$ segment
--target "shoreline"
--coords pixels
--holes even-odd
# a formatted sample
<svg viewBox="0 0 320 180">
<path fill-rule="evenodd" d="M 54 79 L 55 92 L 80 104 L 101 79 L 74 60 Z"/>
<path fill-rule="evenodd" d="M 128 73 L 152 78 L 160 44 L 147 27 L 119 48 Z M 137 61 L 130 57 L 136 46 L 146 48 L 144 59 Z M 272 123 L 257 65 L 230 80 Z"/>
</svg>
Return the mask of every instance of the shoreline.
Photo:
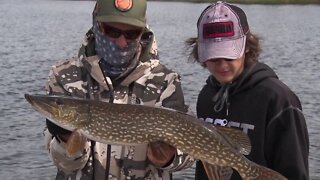
<svg viewBox="0 0 320 180">
<path fill-rule="evenodd" d="M 279 5 L 284 4 L 282 5 L 288 4 L 286 5 L 292 4 L 301 5 L 316 4 L 320 4 L 320 0 L 263 0 L 265 1 L 257 0 L 227 0 L 226 2 L 230 3 L 239 4 L 253 4 L 272 5 Z M 210 3 L 217 2 L 214 0 L 147 0 L 150 1 L 169 2 L 182 2 L 199 3 Z"/>
<path fill-rule="evenodd" d="M 269 5 L 313 5 L 311 4 L 316 5 L 320 4 L 320 0 L 262 0 L 222 0 L 229 3 L 236 4 L 250 4 Z M 216 0 L 146 0 L 148 1 L 167 2 L 177 2 L 196 3 L 213 3 L 218 1 Z M 94 0 L 68 0 L 71 1 L 96 1 Z"/>
</svg>

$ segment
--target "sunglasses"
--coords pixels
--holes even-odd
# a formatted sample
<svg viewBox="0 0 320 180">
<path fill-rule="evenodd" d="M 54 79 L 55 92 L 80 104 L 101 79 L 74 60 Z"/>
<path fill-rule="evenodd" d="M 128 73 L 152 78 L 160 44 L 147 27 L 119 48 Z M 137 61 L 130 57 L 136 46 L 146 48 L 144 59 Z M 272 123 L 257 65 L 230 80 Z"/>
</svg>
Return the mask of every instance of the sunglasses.
<svg viewBox="0 0 320 180">
<path fill-rule="evenodd" d="M 112 38 L 119 38 L 122 34 L 126 39 L 130 40 L 134 40 L 137 39 L 142 32 L 142 29 L 136 29 L 126 30 L 124 31 L 114 27 L 108 25 L 104 23 L 100 23 L 100 26 L 103 33 L 108 36 Z"/>
</svg>

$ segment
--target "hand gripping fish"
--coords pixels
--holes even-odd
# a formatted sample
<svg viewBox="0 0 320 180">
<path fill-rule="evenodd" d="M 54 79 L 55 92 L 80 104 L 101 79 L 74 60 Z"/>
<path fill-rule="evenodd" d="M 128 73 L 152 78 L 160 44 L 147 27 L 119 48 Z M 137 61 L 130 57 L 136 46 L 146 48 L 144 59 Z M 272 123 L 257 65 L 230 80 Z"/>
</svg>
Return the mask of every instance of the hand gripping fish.
<svg viewBox="0 0 320 180">
<path fill-rule="evenodd" d="M 139 105 L 119 104 L 113 104 L 96 100 L 91 100 L 68 97 L 40 95 L 31 95 L 25 94 L 25 98 L 32 106 L 37 111 L 59 126 L 68 130 L 72 131 L 76 130 L 89 139 L 107 144 L 126 145 L 131 145 L 144 144 L 156 141 L 163 141 L 192 156 L 195 158 L 212 165 L 230 167 L 237 171 L 243 179 L 248 180 L 256 179 L 263 180 L 284 180 L 287 179 L 277 172 L 248 160 L 243 154 L 249 154 L 251 147 L 247 136 L 239 130 L 231 128 L 214 127 L 200 120 L 193 116 L 179 112 L 162 108 L 158 108 Z"/>
</svg>

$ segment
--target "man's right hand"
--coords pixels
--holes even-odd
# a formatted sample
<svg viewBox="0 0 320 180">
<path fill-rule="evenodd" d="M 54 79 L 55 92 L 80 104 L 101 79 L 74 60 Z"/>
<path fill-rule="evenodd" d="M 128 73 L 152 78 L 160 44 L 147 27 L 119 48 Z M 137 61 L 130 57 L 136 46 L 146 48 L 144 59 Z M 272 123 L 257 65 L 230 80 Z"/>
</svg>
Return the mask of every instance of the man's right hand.
<svg viewBox="0 0 320 180">
<path fill-rule="evenodd" d="M 72 157 L 74 155 L 78 152 L 83 150 L 87 141 L 87 139 L 80 131 L 76 129 L 70 134 L 72 135 L 62 135 L 65 137 L 63 137 L 66 143 L 66 149 L 67 155 L 68 157 Z"/>
<path fill-rule="evenodd" d="M 68 157 L 72 157 L 74 155 L 78 152 L 83 150 L 87 141 L 87 138 L 83 135 L 81 134 L 79 130 L 74 130 L 73 132 L 60 127 L 53 123 L 49 120 L 47 118 L 46 123 L 47 127 L 49 132 L 55 137 L 56 137 L 58 141 L 62 141 L 67 144 L 65 146 L 67 154 Z"/>
</svg>

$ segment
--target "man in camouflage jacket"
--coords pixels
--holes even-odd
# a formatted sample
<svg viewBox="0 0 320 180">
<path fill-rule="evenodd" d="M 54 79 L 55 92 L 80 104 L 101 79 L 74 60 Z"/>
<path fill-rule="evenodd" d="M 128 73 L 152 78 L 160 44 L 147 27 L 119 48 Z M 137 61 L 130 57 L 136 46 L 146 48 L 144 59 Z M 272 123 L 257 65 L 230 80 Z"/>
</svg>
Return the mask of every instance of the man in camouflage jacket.
<svg viewBox="0 0 320 180">
<path fill-rule="evenodd" d="M 126 104 L 139 104 L 149 106 L 153 106 L 171 108 L 179 111 L 186 112 L 188 108 L 185 104 L 180 82 L 180 78 L 178 74 L 168 69 L 158 61 L 156 42 L 152 31 L 146 26 L 143 31 L 138 48 L 131 62 L 137 62 L 132 68 L 128 68 L 117 77 L 109 77 L 103 70 L 102 58 L 97 55 L 95 46 L 96 44 L 94 27 L 90 29 L 86 35 L 82 46 L 77 57 L 71 58 L 60 64 L 53 66 L 46 86 L 47 93 L 53 95 L 67 95 L 77 97 L 92 99 L 96 99 L 113 103 Z M 92 180 L 101 179 L 117 180 L 124 179 L 135 179 L 166 180 L 171 179 L 171 173 L 189 167 L 193 164 L 193 159 L 186 154 L 176 150 L 174 156 L 165 165 L 160 167 L 154 164 L 148 159 L 147 152 L 150 145 L 146 144 L 135 146 L 127 146 L 109 145 L 87 140 L 83 150 L 71 157 L 67 156 L 65 147 L 66 143 L 62 137 L 66 135 L 70 135 L 70 132 L 55 125 L 47 120 L 47 127 L 44 132 L 46 141 L 46 146 L 50 157 L 54 164 L 58 167 L 58 171 L 56 179 L 79 179 L 83 180 L 88 179 Z M 96 8 L 102 8 L 114 0 L 98 0 Z M 139 0 L 136 6 L 142 6 L 146 1 Z M 133 0 L 133 10 L 135 3 L 138 0 Z M 113 6 L 113 11 L 117 11 L 116 6 Z"/>
</svg>

